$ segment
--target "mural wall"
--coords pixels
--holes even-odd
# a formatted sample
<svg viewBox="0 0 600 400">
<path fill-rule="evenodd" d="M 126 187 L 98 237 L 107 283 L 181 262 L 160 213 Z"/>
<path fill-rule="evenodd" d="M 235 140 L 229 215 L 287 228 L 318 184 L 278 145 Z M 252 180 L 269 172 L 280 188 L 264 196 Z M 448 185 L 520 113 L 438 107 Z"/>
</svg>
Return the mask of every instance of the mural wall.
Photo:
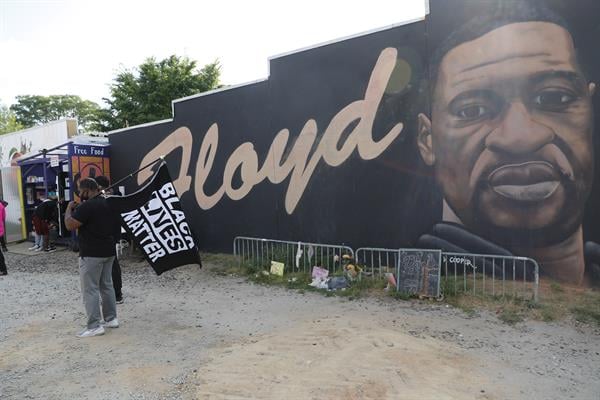
<svg viewBox="0 0 600 400">
<path fill-rule="evenodd" d="M 0 167 L 16 166 L 16 160 L 23 156 L 37 154 L 40 150 L 52 148 L 66 142 L 71 137 L 77 134 L 77 121 L 73 119 L 63 119 L 57 121 L 0 136 Z"/>
<path fill-rule="evenodd" d="M 513 254 L 535 257 L 546 275 L 577 284 L 590 284 L 600 267 L 600 241 L 599 216 L 600 184 L 594 174 L 598 136 L 594 131 L 594 120 L 599 111 L 596 90 L 600 58 L 593 41 L 600 35 L 600 6 L 594 1 L 535 1 L 431 0 L 429 15 L 422 21 L 396 27 L 271 59 L 269 79 L 174 102 L 174 119 L 111 133 L 112 175 L 118 179 L 163 154 L 203 249 L 229 251 L 234 237 L 239 235 L 390 248 L 417 246 L 478 253 Z M 151 171 L 146 171 L 127 187 L 127 193 L 150 177 Z"/>
</svg>

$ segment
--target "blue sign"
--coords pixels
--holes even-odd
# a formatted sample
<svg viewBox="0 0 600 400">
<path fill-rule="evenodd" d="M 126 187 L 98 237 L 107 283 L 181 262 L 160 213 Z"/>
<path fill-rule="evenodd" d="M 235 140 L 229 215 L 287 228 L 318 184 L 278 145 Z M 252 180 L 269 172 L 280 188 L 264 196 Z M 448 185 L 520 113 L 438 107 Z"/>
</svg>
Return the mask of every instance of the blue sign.
<svg viewBox="0 0 600 400">
<path fill-rule="evenodd" d="M 87 156 L 104 157 L 108 157 L 108 146 L 103 146 L 83 144 L 76 144 L 72 143 L 70 146 L 70 155 L 75 156 Z"/>
</svg>

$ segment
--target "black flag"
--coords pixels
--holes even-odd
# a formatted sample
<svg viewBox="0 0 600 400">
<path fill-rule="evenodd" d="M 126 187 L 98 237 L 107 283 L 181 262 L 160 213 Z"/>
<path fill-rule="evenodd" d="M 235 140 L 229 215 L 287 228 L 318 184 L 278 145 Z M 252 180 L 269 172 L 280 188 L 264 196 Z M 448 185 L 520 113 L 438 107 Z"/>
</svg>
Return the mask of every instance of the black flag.
<svg viewBox="0 0 600 400">
<path fill-rule="evenodd" d="M 146 259 L 158 275 L 168 270 L 187 264 L 201 264 L 198 249 L 182 208 L 165 163 L 163 163 L 145 187 L 130 195 L 124 196 L 107 196 L 107 203 L 112 210 L 120 215 L 121 223 L 134 242 L 142 251 Z"/>
</svg>

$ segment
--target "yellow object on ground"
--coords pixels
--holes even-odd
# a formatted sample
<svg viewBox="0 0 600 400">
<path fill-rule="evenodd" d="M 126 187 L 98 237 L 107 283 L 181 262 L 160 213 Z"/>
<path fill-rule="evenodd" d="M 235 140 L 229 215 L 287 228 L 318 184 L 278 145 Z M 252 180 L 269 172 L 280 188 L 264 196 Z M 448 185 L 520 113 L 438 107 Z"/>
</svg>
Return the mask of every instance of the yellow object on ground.
<svg viewBox="0 0 600 400">
<path fill-rule="evenodd" d="M 283 276 L 284 274 L 284 263 L 273 261 L 271 261 L 271 265 L 270 272 L 271 274 L 279 276 Z"/>
</svg>

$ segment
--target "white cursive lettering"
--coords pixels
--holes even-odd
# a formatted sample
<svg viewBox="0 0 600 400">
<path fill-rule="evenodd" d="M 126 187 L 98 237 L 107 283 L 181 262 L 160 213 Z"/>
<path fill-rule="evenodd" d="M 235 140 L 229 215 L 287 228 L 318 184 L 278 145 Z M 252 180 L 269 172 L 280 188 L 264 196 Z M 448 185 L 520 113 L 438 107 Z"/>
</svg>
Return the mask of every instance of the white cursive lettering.
<svg viewBox="0 0 600 400">
<path fill-rule="evenodd" d="M 197 162 L 194 183 L 194 190 L 197 202 L 202 209 L 209 209 L 216 205 L 225 194 L 232 200 L 241 200 L 258 184 L 267 179 L 274 184 L 278 184 L 290 177 L 285 200 L 287 214 L 293 213 L 321 159 L 329 166 L 336 167 L 348 159 L 356 148 L 361 159 L 368 160 L 376 158 L 400 135 L 403 129 L 403 123 L 397 123 L 379 142 L 373 139 L 372 129 L 377 110 L 395 65 L 397 54 L 396 49 L 388 48 L 382 51 L 371 74 L 364 98 L 353 102 L 342 109 L 334 116 L 325 130 L 314 152 L 310 153 L 317 139 L 318 127 L 315 119 L 308 119 L 297 138 L 285 160 L 283 158 L 290 134 L 288 129 L 282 129 L 275 137 L 261 168 L 253 143 L 248 142 L 242 143 L 230 156 L 226 163 L 223 175 L 222 186 L 212 194 L 207 194 L 203 187 L 210 174 L 218 147 L 218 124 L 213 122 L 202 142 Z M 190 189 L 191 179 L 188 173 L 192 140 L 192 132 L 186 127 L 179 127 L 144 157 L 140 165 L 144 165 L 162 154 L 167 154 L 181 147 L 183 151 L 179 175 L 173 184 L 180 196 Z M 233 177 L 239 168 L 242 184 L 238 188 L 233 187 Z M 347 128 L 356 121 L 356 125 L 342 144 L 340 142 L 342 135 Z M 138 183 L 142 184 L 150 175 L 150 171 L 138 174 Z"/>
</svg>

